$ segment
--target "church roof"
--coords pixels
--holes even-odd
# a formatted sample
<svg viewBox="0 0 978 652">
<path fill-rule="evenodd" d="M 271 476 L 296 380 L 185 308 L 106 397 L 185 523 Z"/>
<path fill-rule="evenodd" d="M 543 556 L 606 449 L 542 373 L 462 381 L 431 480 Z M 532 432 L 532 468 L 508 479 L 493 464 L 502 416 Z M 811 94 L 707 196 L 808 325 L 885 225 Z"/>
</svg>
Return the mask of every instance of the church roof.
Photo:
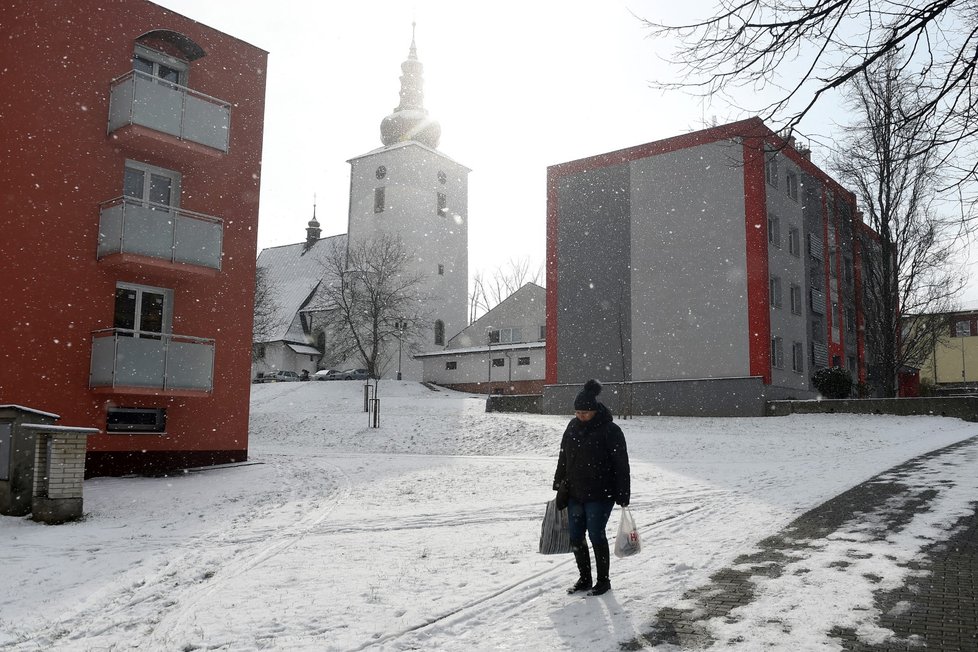
<svg viewBox="0 0 978 652">
<path fill-rule="evenodd" d="M 417 147 L 432 153 L 462 168 L 468 172 L 472 171 L 470 168 L 456 161 L 442 152 L 417 141 L 404 141 L 388 146 L 383 146 L 370 151 L 347 160 L 348 163 L 370 156 L 403 148 L 410 147 Z"/>
<path fill-rule="evenodd" d="M 275 306 L 274 328 L 265 341 L 284 341 L 312 344 L 311 338 L 303 332 L 298 313 L 309 301 L 315 291 L 324 280 L 326 259 L 335 246 L 345 250 L 347 235 L 343 234 L 317 240 L 310 246 L 305 242 L 262 249 L 257 260 L 257 266 L 265 271 Z"/>
</svg>

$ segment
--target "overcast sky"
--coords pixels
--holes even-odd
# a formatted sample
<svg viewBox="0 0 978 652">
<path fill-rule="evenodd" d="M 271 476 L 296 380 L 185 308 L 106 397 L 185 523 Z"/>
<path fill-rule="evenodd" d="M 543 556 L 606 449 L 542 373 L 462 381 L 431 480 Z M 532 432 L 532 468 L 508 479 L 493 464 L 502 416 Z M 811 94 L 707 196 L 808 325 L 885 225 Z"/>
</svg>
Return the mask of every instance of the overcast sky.
<svg viewBox="0 0 978 652">
<path fill-rule="evenodd" d="M 511 259 L 528 258 L 537 268 L 545 260 L 546 166 L 680 134 L 706 126 L 713 119 L 722 123 L 748 116 L 716 98 L 709 106 L 678 92 L 665 94 L 649 87 L 649 80 L 676 74 L 659 60 L 670 44 L 650 39 L 638 17 L 675 21 L 709 11 L 711 0 L 689 0 L 679 3 L 656 0 L 498 0 L 490 4 L 452 0 L 382 0 L 336 3 L 289 0 L 156 0 L 161 5 L 269 51 L 258 248 L 298 242 L 304 238 L 315 195 L 324 236 L 347 232 L 349 159 L 380 147 L 379 124 L 398 104 L 400 65 L 409 52 L 412 20 L 417 22 L 416 47 L 424 69 L 425 108 L 442 125 L 441 152 L 470 168 L 469 218 L 470 272 L 494 270 Z M 823 165 L 837 106 L 824 105 L 801 129 L 812 137 L 813 162 Z M 967 298 L 978 299 L 978 289 L 971 289 Z"/>
</svg>

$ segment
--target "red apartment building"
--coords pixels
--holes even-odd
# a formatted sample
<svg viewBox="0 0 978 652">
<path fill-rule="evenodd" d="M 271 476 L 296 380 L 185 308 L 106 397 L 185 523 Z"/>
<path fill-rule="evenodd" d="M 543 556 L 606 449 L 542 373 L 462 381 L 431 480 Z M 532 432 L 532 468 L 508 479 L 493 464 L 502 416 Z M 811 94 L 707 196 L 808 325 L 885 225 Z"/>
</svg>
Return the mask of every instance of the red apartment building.
<svg viewBox="0 0 978 652">
<path fill-rule="evenodd" d="M 15 404 L 57 414 L 65 425 L 97 427 L 101 433 L 88 439 L 87 475 L 157 472 L 186 467 L 247 459 L 251 334 L 267 52 L 145 0 L 6 0 L 0 22 L 0 152 L 2 285 L 0 300 L 0 404 Z"/>
<path fill-rule="evenodd" d="M 606 396 L 610 406 L 640 414 L 721 415 L 763 415 L 766 399 L 816 397 L 810 378 L 819 367 L 844 366 L 862 381 L 866 374 L 861 279 L 863 245 L 868 231 L 857 214 L 855 196 L 811 162 L 808 152 L 785 141 L 755 118 L 549 167 L 548 173 L 547 268 L 547 359 L 544 410 L 565 413 L 582 383 L 593 376 L 613 386 Z"/>
</svg>

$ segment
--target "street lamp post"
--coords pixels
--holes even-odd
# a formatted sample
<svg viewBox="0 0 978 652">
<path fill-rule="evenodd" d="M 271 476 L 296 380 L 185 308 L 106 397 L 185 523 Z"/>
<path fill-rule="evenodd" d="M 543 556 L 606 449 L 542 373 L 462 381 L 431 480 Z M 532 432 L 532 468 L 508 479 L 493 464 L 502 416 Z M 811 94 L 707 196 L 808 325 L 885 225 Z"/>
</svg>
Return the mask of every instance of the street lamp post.
<svg viewBox="0 0 978 652">
<path fill-rule="evenodd" d="M 395 327 L 397 332 L 398 344 L 398 361 L 397 380 L 402 380 L 402 342 L 403 332 L 406 327 L 406 322 L 399 320 L 395 322 Z"/>
</svg>

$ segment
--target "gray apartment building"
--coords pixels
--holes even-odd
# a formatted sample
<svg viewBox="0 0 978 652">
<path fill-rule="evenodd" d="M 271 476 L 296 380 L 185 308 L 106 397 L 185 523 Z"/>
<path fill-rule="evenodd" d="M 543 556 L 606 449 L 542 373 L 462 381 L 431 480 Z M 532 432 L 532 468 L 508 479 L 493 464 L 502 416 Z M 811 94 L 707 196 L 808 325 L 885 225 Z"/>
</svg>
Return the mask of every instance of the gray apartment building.
<svg viewBox="0 0 978 652">
<path fill-rule="evenodd" d="M 602 396 L 615 411 L 639 414 L 712 415 L 762 415 L 766 399 L 815 397 L 810 377 L 818 367 L 845 366 L 859 379 L 865 379 L 861 270 L 863 231 L 854 196 L 811 162 L 808 151 L 780 137 L 756 118 L 548 167 L 547 272 L 547 364 L 543 403 L 546 412 L 564 413 L 583 381 L 596 377 L 609 388 Z"/>
</svg>

